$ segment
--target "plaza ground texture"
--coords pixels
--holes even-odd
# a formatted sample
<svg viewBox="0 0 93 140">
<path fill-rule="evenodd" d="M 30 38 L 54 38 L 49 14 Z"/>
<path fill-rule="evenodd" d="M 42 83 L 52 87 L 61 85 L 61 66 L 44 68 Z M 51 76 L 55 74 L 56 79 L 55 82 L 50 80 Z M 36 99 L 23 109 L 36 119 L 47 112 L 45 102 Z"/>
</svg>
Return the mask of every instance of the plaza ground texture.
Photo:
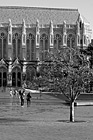
<svg viewBox="0 0 93 140">
<path fill-rule="evenodd" d="M 39 94 L 32 94 L 32 100 L 31 104 L 28 108 L 25 101 L 24 107 L 21 107 L 18 98 L 13 98 L 13 100 L 10 96 L 7 88 L 6 92 L 1 92 L 0 90 L 0 140 L 92 140 L 93 138 L 93 106 L 76 106 L 75 109 L 75 122 L 73 123 L 69 122 L 69 105 L 66 105 L 64 100 L 52 95 L 48 93 L 49 94 L 42 93 L 42 94 L 41 98 Z"/>
</svg>

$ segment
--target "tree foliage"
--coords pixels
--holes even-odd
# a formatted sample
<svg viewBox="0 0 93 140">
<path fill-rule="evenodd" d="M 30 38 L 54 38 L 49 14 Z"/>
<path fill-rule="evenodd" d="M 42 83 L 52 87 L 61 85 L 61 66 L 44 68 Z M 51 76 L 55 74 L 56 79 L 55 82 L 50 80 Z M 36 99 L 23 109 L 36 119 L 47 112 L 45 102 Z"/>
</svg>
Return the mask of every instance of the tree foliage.
<svg viewBox="0 0 93 140">
<path fill-rule="evenodd" d="M 83 54 L 85 54 L 88 58 L 89 56 L 89 65 L 91 69 L 93 65 L 93 40 L 88 46 L 86 49 L 81 50 Z"/>
<path fill-rule="evenodd" d="M 43 63 L 42 64 L 40 71 L 41 71 L 41 75 L 43 79 L 43 83 L 46 82 L 46 84 L 49 88 L 53 88 L 53 86 L 56 90 L 57 91 L 61 92 L 66 96 L 69 101 L 74 101 L 82 91 L 83 93 L 85 89 L 86 82 L 88 83 L 90 80 L 92 74 L 89 68 L 88 67 L 88 63 L 86 59 L 84 59 L 84 56 L 80 54 L 80 52 L 79 51 L 75 49 L 64 48 L 59 51 L 59 50 L 49 54 L 48 59 L 48 61 Z"/>
</svg>

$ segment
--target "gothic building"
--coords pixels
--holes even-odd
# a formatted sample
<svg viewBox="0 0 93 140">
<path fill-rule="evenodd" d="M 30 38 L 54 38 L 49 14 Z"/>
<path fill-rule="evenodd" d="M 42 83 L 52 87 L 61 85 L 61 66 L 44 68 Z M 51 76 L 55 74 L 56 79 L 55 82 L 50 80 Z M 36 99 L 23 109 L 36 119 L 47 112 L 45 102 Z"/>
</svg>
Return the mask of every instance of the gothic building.
<svg viewBox="0 0 93 140">
<path fill-rule="evenodd" d="M 62 47 L 71 47 L 86 48 L 87 46 L 91 41 L 91 36 L 92 30 L 90 29 L 90 25 L 88 21 L 82 16 L 81 15 L 77 9 L 66 9 L 50 8 L 28 7 L 0 7 L 0 87 L 10 85 L 15 87 L 19 87 L 23 84 L 24 80 L 32 80 L 33 76 L 35 76 L 37 64 L 37 60 L 41 61 L 45 60 L 49 51 L 53 51 L 55 49 L 59 49 Z"/>
</svg>

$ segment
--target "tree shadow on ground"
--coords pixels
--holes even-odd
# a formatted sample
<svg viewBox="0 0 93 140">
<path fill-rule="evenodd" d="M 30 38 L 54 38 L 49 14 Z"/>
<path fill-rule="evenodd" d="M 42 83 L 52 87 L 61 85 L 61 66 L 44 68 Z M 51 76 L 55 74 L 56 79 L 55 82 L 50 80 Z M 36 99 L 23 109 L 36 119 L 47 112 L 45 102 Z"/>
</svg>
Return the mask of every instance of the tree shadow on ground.
<svg viewBox="0 0 93 140">
<path fill-rule="evenodd" d="M 81 120 L 76 120 L 72 123 L 82 123 L 86 122 L 87 121 Z M 57 120 L 57 122 L 62 122 L 67 123 L 71 123 L 69 120 Z"/>
<path fill-rule="evenodd" d="M 28 122 L 29 120 L 22 119 L 18 118 L 0 118 L 0 123 L 5 123 L 18 122 Z"/>
</svg>

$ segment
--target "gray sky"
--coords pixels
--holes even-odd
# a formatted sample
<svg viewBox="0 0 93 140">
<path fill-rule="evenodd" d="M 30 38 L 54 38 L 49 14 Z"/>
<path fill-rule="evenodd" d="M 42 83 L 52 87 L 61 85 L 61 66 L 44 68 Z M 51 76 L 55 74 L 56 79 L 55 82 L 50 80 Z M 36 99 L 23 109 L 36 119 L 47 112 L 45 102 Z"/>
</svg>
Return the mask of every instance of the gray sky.
<svg viewBox="0 0 93 140">
<path fill-rule="evenodd" d="M 39 7 L 37 6 L 42 7 L 48 7 L 63 8 L 77 8 L 82 15 L 90 22 L 91 28 L 93 31 L 93 0 L 0 0 L 0 6 L 26 6 L 31 7 L 35 6 L 33 7 Z M 92 37 L 93 39 L 93 34 Z"/>
</svg>

